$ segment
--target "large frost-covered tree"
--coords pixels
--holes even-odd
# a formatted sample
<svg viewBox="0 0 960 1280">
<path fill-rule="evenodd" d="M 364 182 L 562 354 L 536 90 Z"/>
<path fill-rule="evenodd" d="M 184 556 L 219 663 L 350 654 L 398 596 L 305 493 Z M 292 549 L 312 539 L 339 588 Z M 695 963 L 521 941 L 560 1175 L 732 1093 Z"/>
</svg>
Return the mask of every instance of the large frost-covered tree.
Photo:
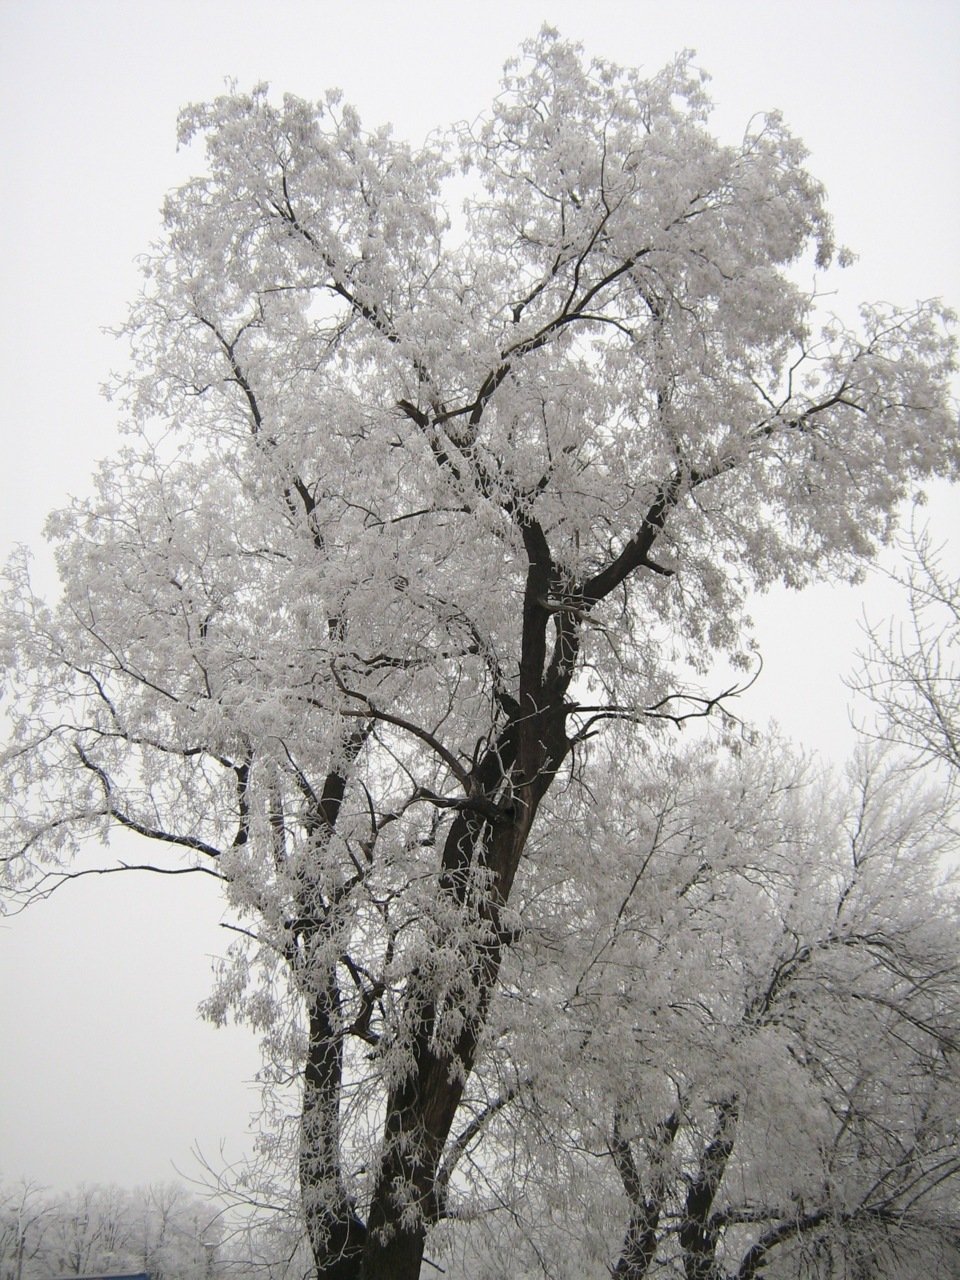
<svg viewBox="0 0 960 1280">
<path fill-rule="evenodd" d="M 2 630 L 12 734 L 3 765 L 5 870 L 26 897 L 63 881 L 74 852 L 124 827 L 220 881 L 250 943 L 225 968 L 210 1014 L 240 1013 L 265 1030 L 272 1051 L 301 1073 L 298 1180 L 318 1277 L 416 1277 L 428 1232 L 450 1214 L 465 1158 L 508 1113 L 527 1076 L 502 1015 L 541 902 L 583 928 L 575 898 L 517 896 L 529 855 L 573 857 L 575 830 L 608 827 L 617 800 L 589 740 L 616 725 L 629 754 L 652 723 L 724 708 L 690 683 L 719 653 L 746 664 L 745 595 L 779 580 L 799 587 L 816 575 L 851 576 L 893 528 L 896 505 L 922 477 L 956 473 L 960 442 L 946 387 L 954 351 L 937 305 L 865 307 L 858 330 L 815 320 L 815 299 L 793 281 L 797 264 L 825 267 L 835 254 L 822 189 L 804 168 L 804 150 L 776 116 L 758 117 L 732 147 L 711 137 L 702 79 L 685 57 L 651 78 L 593 61 L 546 30 L 526 47 L 485 119 L 413 150 L 383 129 L 369 133 L 335 94 L 318 104 L 237 92 L 183 113 L 181 139 L 205 138 L 207 171 L 167 199 L 164 237 L 145 264 L 145 286 L 126 323 L 132 367 L 116 388 L 129 430 L 127 447 L 99 471 L 95 493 L 50 520 L 64 592 L 54 608 L 34 596 L 24 560 L 12 563 Z M 597 882 L 622 871 L 620 848 L 580 845 Z M 635 1142 L 634 1116 L 618 1110 L 614 1145 Z M 553 981 L 547 965 L 522 974 L 532 997 Z M 302 1012 L 293 1027 L 284 1020 L 283 981 Z M 461 214 L 448 203 L 466 180 L 471 194 Z M 737 1102 L 721 1103 L 716 1123 L 734 1123 Z"/>
<path fill-rule="evenodd" d="M 883 628 L 875 624 L 867 627 L 868 648 L 862 656 L 862 664 L 851 685 L 870 699 L 878 712 L 877 733 L 904 746 L 918 763 L 937 764 L 954 787 L 960 779 L 960 666 L 956 657 L 960 648 L 960 575 L 950 572 L 943 559 L 944 549 L 934 545 L 929 529 L 913 527 L 906 542 L 904 570 L 891 576 L 906 592 L 906 619 Z"/>
</svg>

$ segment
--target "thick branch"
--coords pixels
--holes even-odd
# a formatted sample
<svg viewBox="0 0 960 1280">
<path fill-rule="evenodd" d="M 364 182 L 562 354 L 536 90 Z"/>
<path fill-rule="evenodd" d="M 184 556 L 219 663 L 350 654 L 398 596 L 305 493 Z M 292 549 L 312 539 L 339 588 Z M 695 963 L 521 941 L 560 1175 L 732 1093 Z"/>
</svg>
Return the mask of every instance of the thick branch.
<svg viewBox="0 0 960 1280">
<path fill-rule="evenodd" d="M 682 1220 L 679 1230 L 679 1238 L 686 1280 L 719 1280 L 715 1258 L 717 1229 L 709 1214 L 724 1174 L 728 1160 L 732 1152 L 738 1116 L 738 1107 L 735 1101 L 719 1103 L 714 1136 L 702 1152 L 698 1170 L 688 1181 Z"/>
<path fill-rule="evenodd" d="M 154 827 L 133 818 L 118 808 L 114 802 L 112 784 L 105 770 L 92 761 L 79 743 L 75 743 L 75 749 L 84 766 L 98 777 L 103 788 L 107 806 L 107 814 L 120 825 L 150 839 L 160 842 L 174 844 L 198 852 L 215 859 L 219 859 L 222 851 L 197 837 L 169 832 L 161 828 Z"/>
</svg>

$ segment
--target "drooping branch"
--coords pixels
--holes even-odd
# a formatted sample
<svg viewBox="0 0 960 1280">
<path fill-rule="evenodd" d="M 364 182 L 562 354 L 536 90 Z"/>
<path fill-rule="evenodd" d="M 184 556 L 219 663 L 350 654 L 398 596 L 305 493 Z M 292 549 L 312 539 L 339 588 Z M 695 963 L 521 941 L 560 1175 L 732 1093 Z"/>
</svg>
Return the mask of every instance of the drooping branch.
<svg viewBox="0 0 960 1280">
<path fill-rule="evenodd" d="M 862 1204 L 852 1210 L 845 1211 L 826 1206 L 790 1217 L 785 1217 L 767 1230 L 744 1254 L 732 1280 L 754 1280 L 770 1261 L 770 1255 L 781 1245 L 808 1235 L 815 1234 L 825 1227 L 832 1226 L 839 1228 L 874 1227 L 886 1231 L 908 1233 L 911 1225 L 908 1216 L 895 1206 L 880 1204 Z M 951 1234 L 946 1227 L 945 1236 Z"/>
<path fill-rule="evenodd" d="M 460 784 L 468 797 L 473 798 L 474 782 L 470 773 L 451 752 L 436 737 L 432 732 L 404 717 L 377 708 L 368 694 L 349 689 L 343 681 L 336 669 L 336 665 L 332 662 L 331 669 L 336 684 L 344 696 L 363 703 L 363 709 L 341 708 L 340 714 L 349 717 L 360 717 L 377 721 L 397 727 L 426 744 L 448 768 Z"/>
<path fill-rule="evenodd" d="M 113 785 L 106 771 L 92 760 L 79 742 L 74 742 L 74 749 L 84 766 L 98 778 L 103 790 L 107 806 L 105 813 L 120 825 L 138 834 L 159 842 L 173 844 L 205 855 L 213 859 L 219 859 L 222 853 L 220 849 L 197 837 L 183 833 L 175 833 L 139 820 L 126 813 L 115 802 Z"/>
<path fill-rule="evenodd" d="M 10 913 L 18 914 L 34 903 L 48 899 L 65 884 L 81 879 L 133 872 L 173 877 L 177 876 L 206 875 L 220 881 L 224 880 L 222 874 L 214 868 L 204 865 L 197 865 L 185 867 L 164 867 L 149 863 L 130 863 L 121 861 L 115 866 L 86 868 L 74 870 L 45 871 L 31 886 L 23 902 Z"/>
</svg>

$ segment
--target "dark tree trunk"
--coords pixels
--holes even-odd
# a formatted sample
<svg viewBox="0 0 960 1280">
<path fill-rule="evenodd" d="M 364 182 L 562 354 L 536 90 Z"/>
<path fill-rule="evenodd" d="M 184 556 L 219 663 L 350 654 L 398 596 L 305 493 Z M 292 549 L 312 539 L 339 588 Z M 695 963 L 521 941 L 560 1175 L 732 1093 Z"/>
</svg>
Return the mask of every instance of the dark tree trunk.
<svg viewBox="0 0 960 1280">
<path fill-rule="evenodd" d="M 500 922 L 538 808 L 570 746 L 565 733 L 566 708 L 559 697 L 549 707 L 508 723 L 495 747 L 477 766 L 476 775 L 492 785 L 483 787 L 486 795 L 495 794 L 509 781 L 512 799 L 500 818 L 482 819 L 467 811 L 454 820 L 444 846 L 440 888 L 458 909 L 467 909 L 472 870 L 479 865 L 490 875 L 489 888 L 477 903 L 468 904 L 477 914 L 477 934 L 482 931 L 488 942 L 472 945 L 473 959 L 464 958 L 464 982 L 469 982 L 476 1002 L 451 1051 L 437 1052 L 435 1035 L 442 1013 L 431 997 L 412 990 L 407 999 L 418 1029 L 412 1047 L 412 1071 L 388 1097 L 383 1158 L 371 1206 L 362 1280 L 418 1280 L 427 1230 L 437 1216 L 436 1181 L 441 1158 L 475 1058 L 506 945 Z M 516 756 L 516 765 L 508 774 L 503 764 Z"/>
<path fill-rule="evenodd" d="M 739 1109 L 734 1101 L 728 1101 L 719 1105 L 715 1135 L 703 1151 L 697 1173 L 689 1180 L 683 1220 L 679 1232 L 679 1241 L 683 1257 L 685 1280 L 718 1280 L 721 1274 L 716 1262 L 717 1227 L 711 1220 L 711 1210 L 733 1148 Z"/>
<path fill-rule="evenodd" d="M 316 1268 L 316 1280 L 356 1280 L 366 1232 L 349 1199 L 342 1177 L 340 1143 L 340 1107 L 343 1071 L 343 1028 L 336 962 L 325 956 L 315 959 L 327 946 L 336 903 L 325 902 L 318 886 L 306 877 L 301 885 L 298 920 L 294 924 L 295 941 L 287 958 L 305 1003 L 308 1039 L 304 1070 L 298 1174 L 305 1225 Z M 312 814 L 307 834 L 322 848 L 333 838 L 347 786 L 346 766 L 356 758 L 369 732 L 361 727 L 346 743 L 344 767 L 328 773 L 319 798 L 308 792 Z"/>
<path fill-rule="evenodd" d="M 631 1214 L 621 1247 L 621 1253 L 612 1271 L 615 1280 L 645 1280 L 656 1254 L 659 1237 L 659 1227 L 665 1190 L 662 1162 L 668 1153 L 679 1127 L 679 1114 L 675 1112 L 657 1126 L 652 1144 L 650 1186 L 647 1195 L 629 1140 L 623 1135 L 619 1113 L 615 1115 L 610 1147 L 612 1157 L 631 1205 Z"/>
<path fill-rule="evenodd" d="M 441 1032 L 446 1000 L 430 987 L 431 978 L 411 979 L 405 998 L 405 1025 L 413 1029 L 408 1074 L 391 1089 L 386 1102 L 383 1150 L 371 1200 L 358 1280 L 415 1280 L 419 1278 L 427 1232 L 439 1214 L 437 1174 L 467 1080 L 471 1074 L 508 939 L 500 922 L 538 809 L 571 747 L 566 731 L 568 689 L 578 650 L 578 625 L 572 612 L 558 612 L 554 602 L 562 591 L 542 529 L 533 521 L 519 520 L 528 556 L 517 699 L 502 702 L 507 717 L 492 746 L 479 757 L 469 776 L 470 785 L 444 841 L 437 891 L 443 907 L 437 919 L 453 916 L 465 925 L 462 935 L 439 923 L 438 946 L 461 948 L 463 1000 L 458 1002 L 463 1021 L 453 1045 L 445 1046 Z M 552 624 L 556 632 L 552 654 L 548 652 L 547 633 Z M 356 1231 L 347 1237 L 349 1250 L 360 1237 Z M 348 1270 L 335 1280 L 354 1280 Z"/>
<path fill-rule="evenodd" d="M 339 1026 L 339 995 L 334 974 L 327 974 L 325 984 L 308 1001 L 308 1049 L 304 1075 L 299 1162 L 299 1181 L 306 1228 L 316 1266 L 317 1280 L 356 1280 L 365 1234 L 364 1226 L 354 1212 L 343 1184 L 340 1167 L 339 1130 L 339 1111 L 342 1076 L 342 1037 Z"/>
</svg>

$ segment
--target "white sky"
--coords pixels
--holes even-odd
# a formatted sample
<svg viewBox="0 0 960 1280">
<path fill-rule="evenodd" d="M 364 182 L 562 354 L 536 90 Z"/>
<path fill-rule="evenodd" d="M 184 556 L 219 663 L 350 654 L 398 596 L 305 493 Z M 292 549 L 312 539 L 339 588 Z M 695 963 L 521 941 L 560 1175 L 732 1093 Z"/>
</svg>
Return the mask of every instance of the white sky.
<svg viewBox="0 0 960 1280">
<path fill-rule="evenodd" d="M 392 120 L 397 133 L 417 142 L 434 126 L 477 115 L 495 93 L 502 62 L 546 20 L 597 54 L 654 71 L 682 47 L 694 47 L 713 80 L 717 132 L 735 139 L 754 112 L 778 107 L 811 150 L 810 168 L 828 185 L 839 238 L 861 256 L 841 280 L 843 306 L 882 298 L 904 303 L 935 295 L 960 306 L 960 6 L 952 0 L 673 1 L 504 3 L 249 0 L 0 0 L 0 167 L 6 196 L 0 221 L 2 444 L 0 555 L 19 540 L 37 546 L 44 515 L 71 493 L 83 492 L 94 461 L 113 448 L 113 415 L 97 388 L 123 354 L 100 329 L 119 322 L 138 285 L 134 259 L 157 233 L 159 201 L 200 160 L 175 152 L 175 116 L 181 104 L 218 94 L 226 77 L 311 97 L 339 85 L 370 126 Z M 202 1026 L 193 1012 L 209 987 L 209 957 L 226 946 L 214 894 L 204 897 L 198 881 L 140 881 L 137 893 L 114 878 L 72 886 L 26 915 L 0 923 L 0 1177 L 28 1176 L 57 1187 L 83 1180 L 138 1184 L 196 1170 L 189 1152 L 196 1141 L 215 1160 L 222 1140 L 229 1158 L 243 1153 L 257 1057 L 251 1036 Z M 742 710 L 761 719 L 775 715 L 791 734 L 824 750 L 844 751 L 850 740 L 842 676 L 851 666 L 863 607 L 875 621 L 893 607 L 893 597 L 870 584 L 862 590 L 825 589 L 763 601 L 756 611 L 766 664 L 763 680 Z M 960 536 L 955 496 L 940 491 L 930 509 L 938 537 Z"/>
</svg>

